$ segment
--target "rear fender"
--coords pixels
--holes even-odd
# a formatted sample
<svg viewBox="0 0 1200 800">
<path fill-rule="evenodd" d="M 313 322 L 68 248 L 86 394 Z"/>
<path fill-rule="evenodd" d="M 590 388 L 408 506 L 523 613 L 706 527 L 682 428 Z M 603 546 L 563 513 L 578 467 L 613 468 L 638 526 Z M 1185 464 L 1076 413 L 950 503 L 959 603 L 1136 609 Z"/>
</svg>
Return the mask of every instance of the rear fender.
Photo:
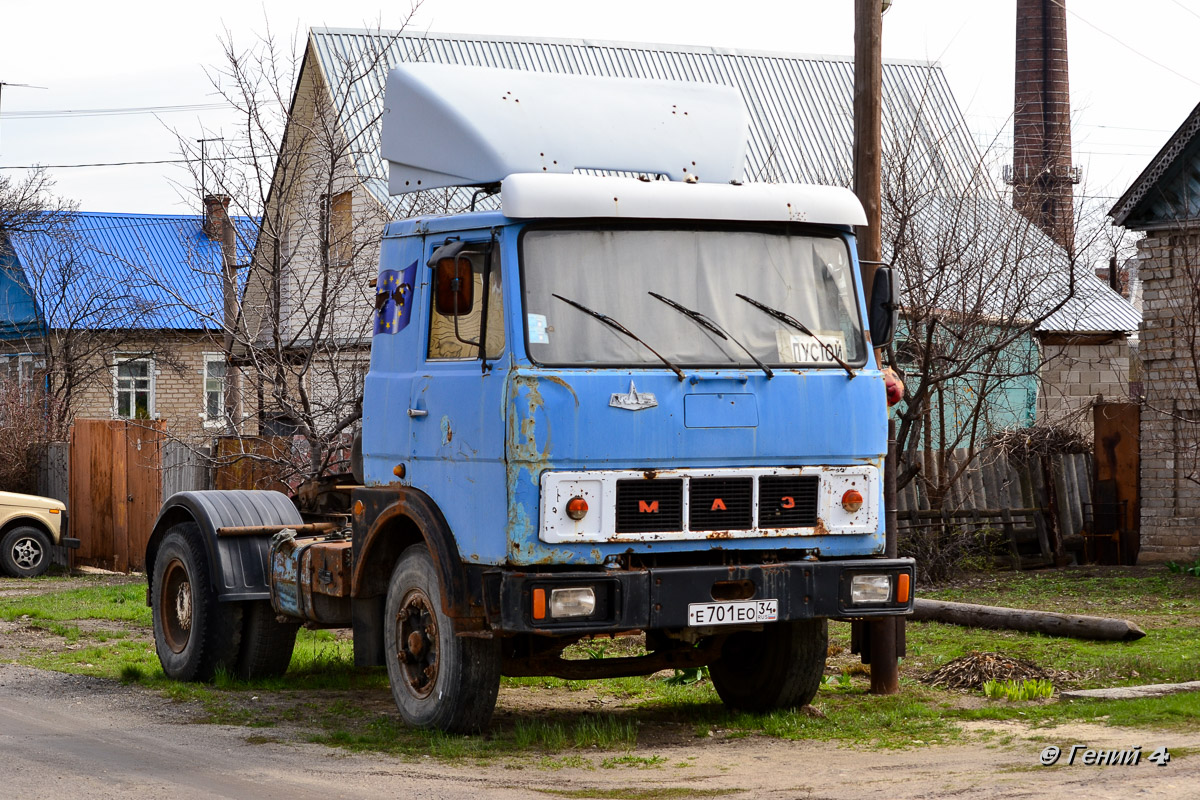
<svg viewBox="0 0 1200 800">
<path fill-rule="evenodd" d="M 195 522 L 199 528 L 210 568 L 208 577 L 210 585 L 221 601 L 270 599 L 269 576 L 270 536 L 246 536 L 218 538 L 216 529 L 233 526 L 302 525 L 304 520 L 289 498 L 281 492 L 250 490 L 180 492 L 170 497 L 163 505 L 148 542 L 145 561 L 147 575 L 153 575 L 156 554 L 167 531 L 178 523 Z"/>
</svg>

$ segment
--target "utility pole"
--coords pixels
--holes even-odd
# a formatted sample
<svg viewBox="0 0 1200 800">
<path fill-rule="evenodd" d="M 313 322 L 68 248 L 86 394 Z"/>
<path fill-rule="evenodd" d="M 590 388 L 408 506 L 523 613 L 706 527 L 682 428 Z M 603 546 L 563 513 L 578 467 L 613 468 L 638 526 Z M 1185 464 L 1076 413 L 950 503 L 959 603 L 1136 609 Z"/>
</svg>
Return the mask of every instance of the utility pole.
<svg viewBox="0 0 1200 800">
<path fill-rule="evenodd" d="M 882 14 L 891 4 L 891 0 L 855 0 L 854 53 L 854 189 L 866 213 L 867 225 L 856 232 L 863 287 L 869 297 L 877 268 L 882 260 L 881 214 L 882 20 Z M 866 637 L 858 636 L 863 661 L 871 666 L 871 693 L 884 695 L 899 693 L 898 659 L 898 642 L 904 617 L 886 617 L 866 623 Z M 886 555 L 895 558 L 897 549 L 893 510 L 889 504 L 886 540 Z M 890 443 L 892 436 L 889 423 L 889 450 L 885 472 L 894 476 L 894 453 Z M 876 349 L 876 362 L 880 363 L 882 352 Z M 894 492 L 887 492 L 888 498 L 894 504 Z"/>
</svg>

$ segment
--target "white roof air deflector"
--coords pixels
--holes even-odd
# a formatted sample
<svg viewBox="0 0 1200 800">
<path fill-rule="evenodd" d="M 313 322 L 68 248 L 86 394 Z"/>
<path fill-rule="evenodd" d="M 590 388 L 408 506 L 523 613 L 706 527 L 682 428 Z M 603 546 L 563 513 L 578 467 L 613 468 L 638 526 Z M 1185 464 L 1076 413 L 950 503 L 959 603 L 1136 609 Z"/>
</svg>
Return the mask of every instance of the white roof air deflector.
<svg viewBox="0 0 1200 800">
<path fill-rule="evenodd" d="M 501 194 L 503 215 L 513 219 L 568 218 L 677 219 L 790 222 L 860 226 L 868 224 L 861 203 L 850 189 L 829 186 L 751 183 L 741 185 L 644 181 L 628 178 L 600 178 L 582 175 L 515 174 L 503 180 Z"/>
<path fill-rule="evenodd" d="M 389 191 L 393 195 L 433 188 L 494 184 L 515 173 L 570 173 L 580 168 L 664 174 L 679 182 L 694 176 L 704 182 L 723 183 L 743 179 L 748 133 L 747 115 L 738 90 L 725 86 L 682 82 L 567 75 L 425 63 L 407 63 L 388 73 L 380 152 L 389 163 Z"/>
</svg>

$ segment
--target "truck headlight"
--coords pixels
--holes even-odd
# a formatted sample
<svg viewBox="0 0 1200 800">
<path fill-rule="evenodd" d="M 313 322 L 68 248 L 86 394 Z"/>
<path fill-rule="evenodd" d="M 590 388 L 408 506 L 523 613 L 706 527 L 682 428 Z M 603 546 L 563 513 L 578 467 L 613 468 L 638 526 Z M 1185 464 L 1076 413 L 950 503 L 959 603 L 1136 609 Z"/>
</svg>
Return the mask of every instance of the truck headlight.
<svg viewBox="0 0 1200 800">
<path fill-rule="evenodd" d="M 589 616 L 595 611 L 596 605 L 595 590 L 591 587 L 582 587 L 578 588 L 556 588 L 550 591 L 549 610 L 551 618 L 560 618 Z"/>
<path fill-rule="evenodd" d="M 891 596 L 891 578 L 887 575 L 879 575 L 861 574 L 852 576 L 850 588 L 850 597 L 853 604 L 887 603 Z"/>
</svg>

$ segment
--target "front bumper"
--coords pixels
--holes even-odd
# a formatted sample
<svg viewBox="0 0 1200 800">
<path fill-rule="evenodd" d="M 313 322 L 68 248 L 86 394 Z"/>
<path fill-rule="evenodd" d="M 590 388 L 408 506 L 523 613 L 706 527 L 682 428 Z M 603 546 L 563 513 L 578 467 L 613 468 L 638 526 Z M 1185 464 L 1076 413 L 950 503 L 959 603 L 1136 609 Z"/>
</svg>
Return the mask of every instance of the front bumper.
<svg viewBox="0 0 1200 800">
<path fill-rule="evenodd" d="M 745 566 L 668 567 L 633 570 L 604 570 L 562 573 L 504 572 L 500 578 L 498 626 L 503 632 L 520 633 L 568 634 L 688 628 L 688 605 L 733 600 L 777 600 L 779 621 L 813 618 L 855 619 L 909 614 L 912 610 L 915 561 L 908 559 L 862 559 L 824 562 L 804 561 Z M 595 611 L 587 617 L 534 619 L 534 591 L 541 588 L 548 595 L 554 588 L 592 587 L 596 595 Z M 850 584 L 855 575 L 889 575 L 893 588 L 886 602 L 854 604 L 851 599 Z M 902 600 L 896 596 L 902 581 L 907 587 Z"/>
<path fill-rule="evenodd" d="M 59 535 L 59 545 L 67 549 L 79 549 L 81 546 L 81 540 L 77 538 L 68 537 L 69 527 L 69 521 L 68 512 L 64 510 L 61 515 Z"/>
</svg>

